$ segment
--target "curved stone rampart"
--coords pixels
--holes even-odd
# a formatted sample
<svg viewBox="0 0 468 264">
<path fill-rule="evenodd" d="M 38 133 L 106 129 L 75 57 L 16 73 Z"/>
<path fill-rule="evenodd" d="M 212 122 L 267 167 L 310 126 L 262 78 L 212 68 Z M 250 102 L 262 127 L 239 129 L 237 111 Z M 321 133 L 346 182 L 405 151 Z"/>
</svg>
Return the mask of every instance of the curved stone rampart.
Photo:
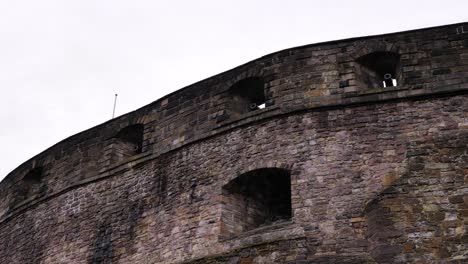
<svg viewBox="0 0 468 264">
<path fill-rule="evenodd" d="M 10 173 L 0 184 L 0 263 L 368 263 L 462 261 L 467 259 L 466 237 L 468 105 L 468 23 L 322 43 L 287 49 L 263 57 L 179 90 L 135 111 L 65 139 L 29 160 Z"/>
</svg>

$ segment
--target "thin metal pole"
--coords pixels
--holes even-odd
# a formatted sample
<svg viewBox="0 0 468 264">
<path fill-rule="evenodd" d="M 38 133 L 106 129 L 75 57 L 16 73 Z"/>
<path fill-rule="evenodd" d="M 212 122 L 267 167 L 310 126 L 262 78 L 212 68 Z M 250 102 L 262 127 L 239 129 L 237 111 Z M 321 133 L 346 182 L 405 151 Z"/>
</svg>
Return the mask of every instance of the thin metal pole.
<svg viewBox="0 0 468 264">
<path fill-rule="evenodd" d="M 113 109 L 112 118 L 114 118 L 115 114 L 116 105 L 117 99 L 118 94 L 116 92 L 114 100 L 114 105 Z"/>
</svg>

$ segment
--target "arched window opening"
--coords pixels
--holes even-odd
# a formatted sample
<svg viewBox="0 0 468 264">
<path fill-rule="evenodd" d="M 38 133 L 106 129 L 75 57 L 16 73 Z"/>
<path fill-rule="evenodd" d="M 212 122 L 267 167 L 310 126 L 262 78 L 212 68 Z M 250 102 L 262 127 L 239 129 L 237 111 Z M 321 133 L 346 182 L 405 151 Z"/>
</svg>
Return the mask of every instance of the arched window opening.
<svg viewBox="0 0 468 264">
<path fill-rule="evenodd" d="M 233 85 L 229 90 L 229 94 L 230 98 L 228 109 L 232 117 L 237 117 L 240 115 L 250 111 L 253 111 L 267 107 L 267 102 L 264 89 L 264 82 L 262 78 L 258 77 L 249 77 L 238 82 Z"/>
<path fill-rule="evenodd" d="M 13 204 L 16 205 L 21 202 L 39 194 L 41 191 L 42 182 L 43 174 L 43 167 L 37 167 L 32 169 L 24 175 L 21 181 L 17 186 Z"/>
<path fill-rule="evenodd" d="M 264 168 L 248 172 L 241 175 L 231 181 L 223 187 L 222 193 L 223 199 L 221 222 L 221 237 L 228 238 L 253 229 L 285 221 L 290 220 L 292 216 L 291 201 L 291 193 L 290 172 L 284 169 L 274 168 Z"/>
<path fill-rule="evenodd" d="M 122 158 L 132 156 L 138 154 L 142 152 L 143 136 L 143 130 L 144 128 L 142 124 L 131 125 L 126 127 L 119 131 L 115 137 L 114 148 L 114 152 L 118 157 Z"/>
<path fill-rule="evenodd" d="M 32 184 L 36 184 L 41 182 L 42 176 L 42 171 L 43 171 L 42 167 L 36 167 L 28 172 L 23 178 L 23 181 Z"/>
<path fill-rule="evenodd" d="M 363 56 L 357 59 L 357 64 L 355 71 L 356 82 L 358 86 L 370 88 L 383 88 L 394 87 L 400 85 L 401 77 L 399 62 L 399 56 L 397 53 L 389 52 L 375 52 Z"/>
</svg>

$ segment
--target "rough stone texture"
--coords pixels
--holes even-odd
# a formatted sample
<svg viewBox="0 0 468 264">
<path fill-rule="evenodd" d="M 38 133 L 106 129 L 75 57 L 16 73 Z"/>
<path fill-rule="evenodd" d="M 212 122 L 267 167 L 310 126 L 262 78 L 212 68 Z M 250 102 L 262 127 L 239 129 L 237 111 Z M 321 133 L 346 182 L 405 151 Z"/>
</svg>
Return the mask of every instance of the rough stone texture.
<svg viewBox="0 0 468 264">
<path fill-rule="evenodd" d="M 73 136 L 55 145 L 18 167 L 0 183 L 0 263 L 341 263 L 466 263 L 468 259 L 468 94 L 468 23 L 413 31 L 323 43 L 294 48 L 274 53 L 182 89 L 140 109 Z M 263 96 L 259 93 L 249 102 L 266 102 L 267 108 L 233 114 L 230 87 L 249 77 L 264 82 Z M 390 53 L 399 60 L 393 71 L 399 81 L 396 87 L 381 88 L 378 74 L 382 69 L 372 70 L 373 57 L 362 64 L 363 55 Z M 280 169 L 290 174 L 290 194 L 283 188 L 265 187 L 258 181 L 236 180 L 264 168 Z M 269 203 L 248 203 L 249 199 L 261 202 L 270 192 L 265 190 L 281 190 L 291 203 L 291 218 L 286 217 Z M 250 210 L 236 220 L 249 223 L 254 216 L 255 228 L 231 228 L 229 237 L 223 230 L 223 215 L 232 211 L 239 215 L 243 208 Z M 231 192 L 246 199 L 230 199 L 225 192 L 233 181 L 241 184 Z M 277 221 L 255 220 L 271 214 L 284 219 Z M 363 72 L 369 76 L 365 81 L 373 84 L 363 85 Z"/>
</svg>

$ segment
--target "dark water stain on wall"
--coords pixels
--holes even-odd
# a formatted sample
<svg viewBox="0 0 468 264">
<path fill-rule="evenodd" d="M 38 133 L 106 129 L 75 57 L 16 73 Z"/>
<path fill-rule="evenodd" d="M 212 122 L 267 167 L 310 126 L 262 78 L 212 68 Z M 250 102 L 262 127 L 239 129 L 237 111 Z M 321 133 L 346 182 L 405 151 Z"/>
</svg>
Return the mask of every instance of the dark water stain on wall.
<svg viewBox="0 0 468 264">
<path fill-rule="evenodd" d="M 451 256 L 463 256 L 466 243 L 463 238 L 464 230 L 463 216 L 464 208 L 463 201 L 464 191 L 458 187 L 464 184 L 464 172 L 468 158 L 468 151 L 466 145 L 467 133 L 461 132 L 457 134 L 440 132 L 429 142 L 422 142 L 409 144 L 406 156 L 406 165 L 407 171 L 394 183 L 386 189 L 374 200 L 367 205 L 366 215 L 368 223 L 368 231 L 367 236 L 371 245 L 371 255 L 378 263 L 406 263 L 410 260 L 418 260 L 422 263 L 434 263 L 441 259 L 447 259 Z"/>
<path fill-rule="evenodd" d="M 93 251 L 88 261 L 89 264 L 100 264 L 113 263 L 112 260 L 114 256 L 114 247 L 112 243 L 112 235 L 113 231 L 112 227 L 109 223 L 109 221 L 104 221 L 97 227 L 97 232 L 93 246 Z"/>
<path fill-rule="evenodd" d="M 47 233 L 35 227 L 35 219 L 29 215 L 27 215 L 21 219 L 18 225 L 11 227 L 11 232 L 6 236 L 0 237 L 0 249 L 4 252 L 3 259 L 0 255 L 0 263 L 42 263 L 46 252 L 45 247 L 47 240 Z M 21 233 L 24 236 L 29 238 L 22 243 L 14 243 L 15 239 L 15 234 Z M 22 229 L 22 231 L 18 231 L 18 229 Z M 21 255 L 17 253 L 21 251 Z"/>
</svg>

